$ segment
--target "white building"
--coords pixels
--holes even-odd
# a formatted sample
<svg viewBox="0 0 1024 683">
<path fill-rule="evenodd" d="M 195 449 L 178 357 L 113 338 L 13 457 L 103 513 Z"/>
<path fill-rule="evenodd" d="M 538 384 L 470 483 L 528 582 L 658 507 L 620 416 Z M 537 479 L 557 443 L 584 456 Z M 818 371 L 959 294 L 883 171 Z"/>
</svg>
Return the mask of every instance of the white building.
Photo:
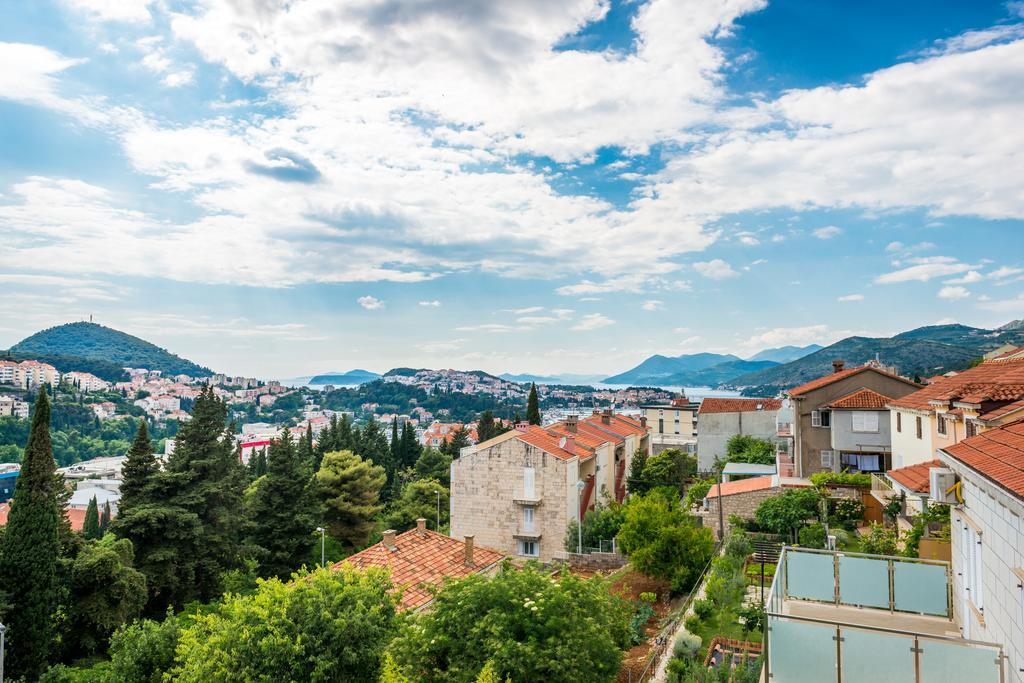
<svg viewBox="0 0 1024 683">
<path fill-rule="evenodd" d="M 84 372 L 69 372 L 64 375 L 64 379 L 73 386 L 85 392 L 105 391 L 109 389 L 111 384 L 101 379 L 90 373 Z"/>
<path fill-rule="evenodd" d="M 724 460 L 727 454 L 726 444 L 735 435 L 746 435 L 775 442 L 778 432 L 778 415 L 783 402 L 779 399 L 761 398 L 726 398 L 708 397 L 703 400 L 697 414 L 696 436 L 697 442 L 698 470 L 705 472 L 713 470 L 716 459 Z"/>
</svg>

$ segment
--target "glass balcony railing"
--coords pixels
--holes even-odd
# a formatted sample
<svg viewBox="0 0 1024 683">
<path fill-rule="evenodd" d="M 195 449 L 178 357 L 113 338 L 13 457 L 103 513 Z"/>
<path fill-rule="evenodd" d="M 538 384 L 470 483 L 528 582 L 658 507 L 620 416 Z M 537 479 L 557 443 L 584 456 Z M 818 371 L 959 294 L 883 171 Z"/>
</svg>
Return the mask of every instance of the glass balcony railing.
<svg viewBox="0 0 1024 683">
<path fill-rule="evenodd" d="M 776 683 L 817 683 L 828 681 L 843 683 L 885 683 L 953 682 L 1002 683 L 1005 663 L 1002 646 L 963 639 L 953 618 L 949 564 L 943 562 L 804 549 L 786 548 L 782 553 L 766 605 L 767 615 L 766 652 L 767 680 Z"/>
</svg>

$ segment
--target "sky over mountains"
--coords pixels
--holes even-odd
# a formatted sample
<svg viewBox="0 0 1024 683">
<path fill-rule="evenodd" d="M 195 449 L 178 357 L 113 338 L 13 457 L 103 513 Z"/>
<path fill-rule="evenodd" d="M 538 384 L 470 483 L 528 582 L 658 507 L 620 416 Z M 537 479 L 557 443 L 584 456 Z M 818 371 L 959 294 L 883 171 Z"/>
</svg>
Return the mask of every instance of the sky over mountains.
<svg viewBox="0 0 1024 683">
<path fill-rule="evenodd" d="M 745 357 L 765 347 L 831 342 L 853 333 L 881 335 L 949 319 L 990 328 L 1024 314 L 1024 154 L 1024 5 L 1016 2 L 834 2 L 739 0 L 428 2 L 414 1 L 60 0 L 0 5 L 0 284 L 19 314 L 0 324 L 0 348 L 46 326 L 88 316 L 227 371 L 268 376 L 312 373 L 331 367 L 449 366 L 543 373 L 600 372 L 633 365 L 653 353 L 728 352 Z"/>
</svg>

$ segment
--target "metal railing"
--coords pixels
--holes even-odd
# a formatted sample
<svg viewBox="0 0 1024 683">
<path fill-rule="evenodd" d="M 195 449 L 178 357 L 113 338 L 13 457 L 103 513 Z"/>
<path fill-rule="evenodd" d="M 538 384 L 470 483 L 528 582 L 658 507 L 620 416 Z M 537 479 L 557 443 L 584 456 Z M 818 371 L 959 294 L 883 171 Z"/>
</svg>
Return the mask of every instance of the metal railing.
<svg viewBox="0 0 1024 683">
<path fill-rule="evenodd" d="M 874 497 L 884 503 L 886 503 L 897 495 L 896 491 L 889 480 L 885 476 L 874 473 L 871 476 L 871 492 Z"/>
<path fill-rule="evenodd" d="M 967 680 L 989 683 L 1002 683 L 1005 679 L 1005 656 L 1001 645 L 965 639 L 957 636 L 941 635 L 794 614 L 787 611 L 787 602 L 808 602 L 865 608 L 868 615 L 873 611 L 909 612 L 949 618 L 953 628 L 948 563 L 884 556 L 784 548 L 766 605 L 764 644 L 766 680 L 781 683 L 810 680 L 806 672 L 815 672 L 815 681 L 869 680 L 874 678 L 917 682 Z M 860 562 L 846 567 L 850 571 L 862 572 L 867 566 L 863 562 L 876 562 L 883 566 L 889 579 L 887 583 L 888 608 L 879 606 L 877 597 L 867 605 L 845 599 L 842 587 L 844 557 Z M 932 605 L 946 604 L 946 614 L 937 614 L 938 609 L 920 610 L 899 609 L 898 589 L 918 594 L 939 590 L 928 602 Z M 894 580 L 897 570 L 911 565 L 933 567 L 924 575 L 912 574 L 901 578 L 916 581 L 930 573 L 932 581 L 920 585 Z M 793 559 L 800 556 L 821 558 L 795 572 Z M 830 580 L 833 588 L 832 600 L 822 598 Z M 854 593 L 871 583 L 861 580 Z M 940 586 L 935 580 L 941 571 L 945 579 Z M 882 573 L 875 570 L 876 580 Z"/>
</svg>

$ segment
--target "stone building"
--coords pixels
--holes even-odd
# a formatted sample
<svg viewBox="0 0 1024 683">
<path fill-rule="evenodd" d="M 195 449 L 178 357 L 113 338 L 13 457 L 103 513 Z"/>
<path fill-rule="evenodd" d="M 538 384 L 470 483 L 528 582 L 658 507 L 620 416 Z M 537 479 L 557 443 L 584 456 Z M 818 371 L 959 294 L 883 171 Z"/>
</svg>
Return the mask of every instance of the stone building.
<svg viewBox="0 0 1024 683">
<path fill-rule="evenodd" d="M 645 422 L 606 410 L 581 419 L 575 416 L 546 427 L 521 424 L 511 431 L 466 449 L 451 465 L 451 536 L 458 538 L 473 535 L 480 544 L 519 558 L 534 558 L 546 561 L 563 558 L 566 533 L 569 523 L 604 500 L 623 500 L 626 495 L 625 481 L 634 454 L 639 448 L 650 455 L 651 441 Z"/>
</svg>

